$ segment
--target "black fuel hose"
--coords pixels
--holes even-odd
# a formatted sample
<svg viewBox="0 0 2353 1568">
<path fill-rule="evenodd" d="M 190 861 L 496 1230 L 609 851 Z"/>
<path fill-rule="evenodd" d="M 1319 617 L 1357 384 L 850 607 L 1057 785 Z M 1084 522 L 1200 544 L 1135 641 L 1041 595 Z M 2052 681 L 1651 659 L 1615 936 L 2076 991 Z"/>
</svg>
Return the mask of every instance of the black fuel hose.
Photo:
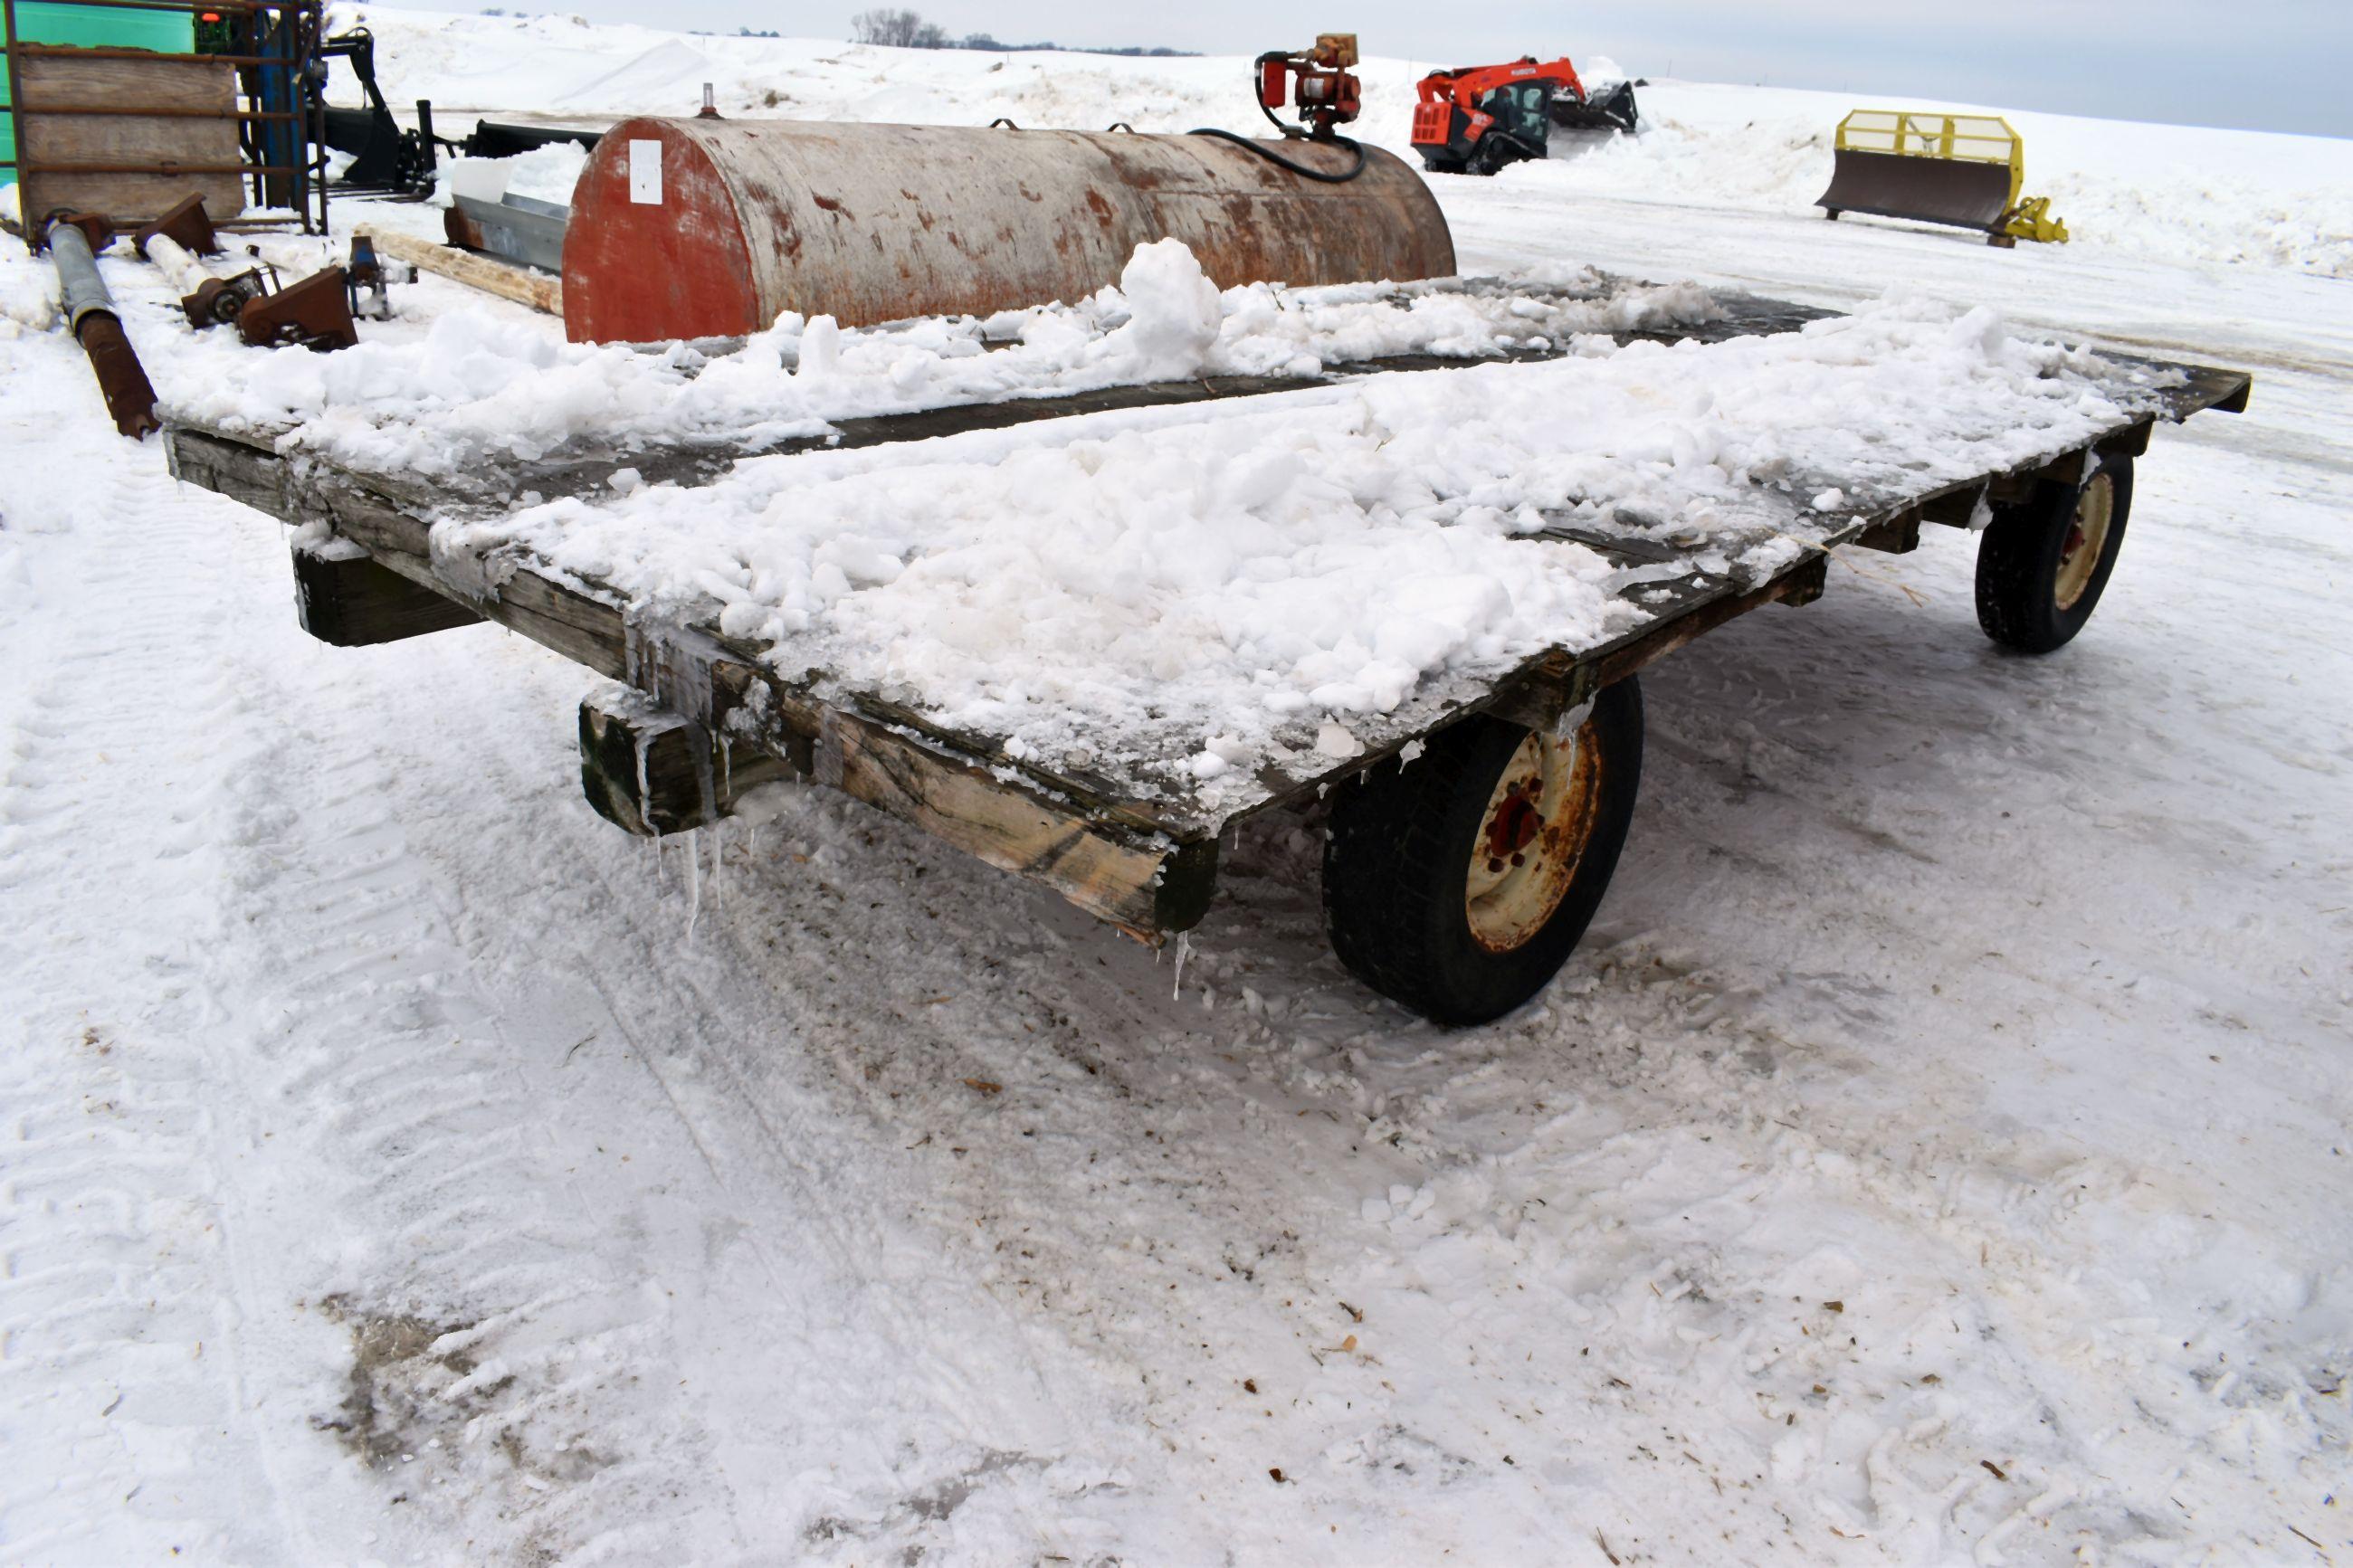
<svg viewBox="0 0 2353 1568">
<path fill-rule="evenodd" d="M 1329 184 L 1347 183 L 1357 177 L 1365 167 L 1366 154 L 1362 144 L 1350 138 L 1332 137 L 1323 144 L 1348 147 L 1355 153 L 1355 161 L 1345 172 L 1329 173 L 1303 164 L 1285 157 L 1263 142 L 1219 128 L 1196 128 L 1190 134 L 1218 139 L 1234 143 L 1286 170 L 1309 180 Z"/>
</svg>

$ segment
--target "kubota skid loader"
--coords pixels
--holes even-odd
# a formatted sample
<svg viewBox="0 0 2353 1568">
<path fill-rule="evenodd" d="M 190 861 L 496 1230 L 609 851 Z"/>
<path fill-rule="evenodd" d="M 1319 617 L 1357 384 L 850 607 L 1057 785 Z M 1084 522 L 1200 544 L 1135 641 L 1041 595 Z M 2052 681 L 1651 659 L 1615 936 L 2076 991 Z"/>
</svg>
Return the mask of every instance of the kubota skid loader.
<svg viewBox="0 0 2353 1568">
<path fill-rule="evenodd" d="M 1410 140 L 1430 171 L 1492 174 L 1510 162 L 1546 157 L 1551 129 L 1612 129 L 1631 133 L 1637 127 L 1637 111 L 1631 82 L 1619 82 L 1605 91 L 1589 94 L 1567 57 L 1540 64 L 1530 55 L 1509 64 L 1433 71 L 1420 80 Z"/>
</svg>

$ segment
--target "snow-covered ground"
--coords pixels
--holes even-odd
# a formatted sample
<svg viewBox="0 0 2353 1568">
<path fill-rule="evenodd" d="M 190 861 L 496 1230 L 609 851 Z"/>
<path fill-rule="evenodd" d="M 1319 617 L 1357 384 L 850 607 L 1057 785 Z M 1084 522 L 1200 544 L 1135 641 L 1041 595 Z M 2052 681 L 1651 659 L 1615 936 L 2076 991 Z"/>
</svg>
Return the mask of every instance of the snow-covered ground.
<svg viewBox="0 0 2353 1568">
<path fill-rule="evenodd" d="M 2004 113 L 2024 140 L 2028 194 L 2049 195 L 2083 247 L 2194 262 L 2252 261 L 2341 278 L 2353 277 L 2353 141 L 2081 119 L 1963 102 L 1654 80 L 1637 89 L 1646 130 L 1638 142 L 1580 136 L 1547 173 L 1567 191 L 1809 216 L 1829 177 L 1835 125 L 1855 106 Z M 593 26 L 562 14 L 523 20 L 449 16 L 345 3 L 335 6 L 335 26 L 365 25 L 376 33 L 383 90 L 396 106 L 430 98 L 444 134 L 462 134 L 475 115 L 515 119 L 514 110 L 595 124 L 621 113 L 692 113 L 708 81 L 725 114 L 978 124 L 1004 116 L 1024 126 L 1098 129 L 1121 121 L 1146 132 L 1261 125 L 1246 64 L 1230 58 L 1136 59 L 1098 56 L 888 50 L 818 40 L 707 37 L 635 27 Z M 1405 154 L 1414 81 L 1430 69 L 1463 62 L 1384 58 L 1371 35 L 1363 75 L 1367 112 L 1351 132 Z M 356 93 L 336 67 L 344 101 Z"/>
<path fill-rule="evenodd" d="M 594 818 L 572 781 L 579 669 L 491 627 L 343 653 L 296 629 L 278 527 L 164 477 L 159 451 L 113 437 L 78 348 L 45 323 L 40 270 L 0 238 L 0 1555 L 29 1562 L 821 1562 L 2296 1563 L 2351 1552 L 2353 859 L 2353 540 L 2347 143 L 2013 117 L 2077 244 L 1996 253 L 1957 235 L 1812 216 L 1841 99 L 1661 83 L 1645 137 L 1440 187 L 1466 269 L 1590 265 L 1851 307 L 1895 285 L 2140 351 L 2253 368 L 2254 408 L 2162 433 L 2142 468 L 2130 545 L 2091 629 L 2050 660 L 2002 658 L 1973 628 L 1967 538 L 1840 564 L 1820 604 L 1739 620 L 1646 678 L 1651 739 L 1633 839 L 1596 929 L 1541 1003 L 1491 1028 L 1443 1034 L 1366 996 L 1323 949 L 1312 817 L 1247 826 L 1183 974 L 1060 904 L 836 795 L 806 794 L 763 826 L 653 850 Z M 1250 121 L 1241 62 L 923 55 L 375 11 L 392 99 L 558 114 L 689 108 L 708 79 L 729 111 L 1163 127 Z M 551 325 L 430 279 L 400 292 L 407 331 L 476 308 L 518 330 Z M 136 341 L 162 362 L 175 332 L 134 265 L 111 262 Z M 1373 101 L 1401 104 L 1406 64 L 1384 63 Z"/>
</svg>

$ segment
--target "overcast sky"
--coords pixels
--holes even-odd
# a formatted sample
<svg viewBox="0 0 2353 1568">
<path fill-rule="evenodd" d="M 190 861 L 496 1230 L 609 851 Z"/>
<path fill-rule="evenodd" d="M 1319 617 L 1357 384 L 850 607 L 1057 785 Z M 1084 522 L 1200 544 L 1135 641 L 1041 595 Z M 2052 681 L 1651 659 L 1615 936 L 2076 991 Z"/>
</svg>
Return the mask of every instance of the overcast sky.
<svg viewBox="0 0 2353 1568">
<path fill-rule="evenodd" d="M 1419 0 L 1200 0 L 1183 5 L 1056 4 L 1051 0 L 913 0 L 913 7 L 955 36 L 982 30 L 1008 42 L 1166 46 L 1208 53 L 1242 54 L 1306 46 L 1318 29 L 1355 29 L 1366 53 L 1463 65 L 1531 53 L 1610 56 L 1632 74 L 1933 98 L 2100 116 L 2353 136 L 2353 0 L 1967 0 L 1945 5 L 1909 0 L 1630 0 L 1586 8 L 1503 0 L 1470 5 Z M 731 31 L 742 25 L 797 36 L 849 37 L 850 16 L 873 0 L 835 5 L 801 0 L 670 0 L 657 8 L 637 0 L 521 0 L 524 10 L 576 10 L 593 19 Z"/>
</svg>

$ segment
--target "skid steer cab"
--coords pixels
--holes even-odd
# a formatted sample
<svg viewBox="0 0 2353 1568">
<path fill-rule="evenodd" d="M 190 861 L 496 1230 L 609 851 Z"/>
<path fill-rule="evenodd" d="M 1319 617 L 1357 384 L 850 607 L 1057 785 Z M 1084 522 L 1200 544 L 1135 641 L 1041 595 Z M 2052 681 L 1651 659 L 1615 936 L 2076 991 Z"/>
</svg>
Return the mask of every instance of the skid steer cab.
<svg viewBox="0 0 2353 1568">
<path fill-rule="evenodd" d="M 1547 157 L 1552 129 L 1635 131 L 1638 118 L 1631 82 L 1620 82 L 1606 91 L 1589 94 L 1567 57 L 1543 63 L 1529 56 L 1512 63 L 1430 72 L 1419 82 L 1410 141 L 1429 171 L 1491 175 L 1512 162 Z"/>
</svg>

